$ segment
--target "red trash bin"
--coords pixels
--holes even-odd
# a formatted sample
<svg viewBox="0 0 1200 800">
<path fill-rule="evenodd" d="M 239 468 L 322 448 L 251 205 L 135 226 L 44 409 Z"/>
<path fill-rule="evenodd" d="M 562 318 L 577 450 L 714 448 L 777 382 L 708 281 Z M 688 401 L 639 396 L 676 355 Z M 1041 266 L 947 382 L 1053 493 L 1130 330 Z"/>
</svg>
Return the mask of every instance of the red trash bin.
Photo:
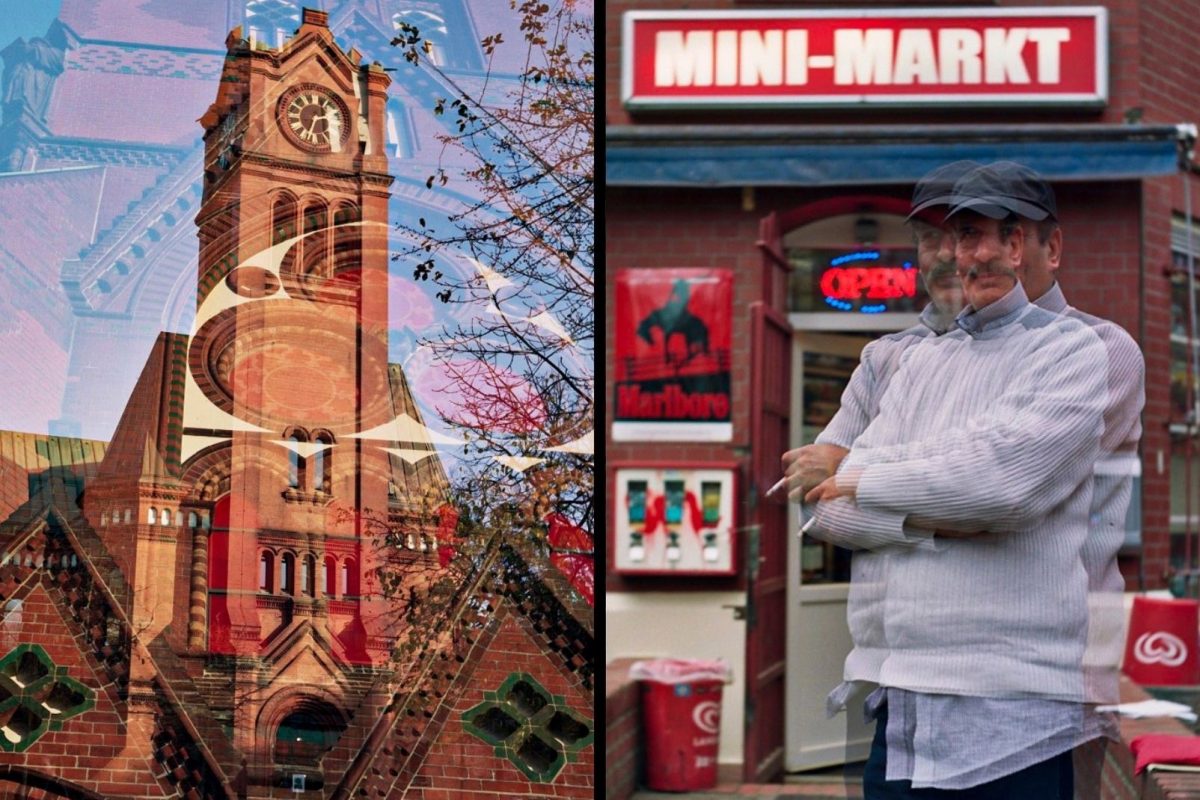
<svg viewBox="0 0 1200 800">
<path fill-rule="evenodd" d="M 717 763 L 722 685 L 732 680 L 731 670 L 725 662 L 671 659 L 634 662 L 630 669 L 631 677 L 642 682 L 642 708 L 646 747 L 647 788 L 660 791 L 684 791 L 714 788 L 717 781 Z"/>
<path fill-rule="evenodd" d="M 1197 649 L 1200 639 L 1200 601 L 1189 599 L 1165 599 L 1136 596 L 1133 602 L 1124 658 L 1123 671 L 1134 681 L 1145 686 L 1175 686 L 1200 684 L 1200 660 Z"/>
</svg>

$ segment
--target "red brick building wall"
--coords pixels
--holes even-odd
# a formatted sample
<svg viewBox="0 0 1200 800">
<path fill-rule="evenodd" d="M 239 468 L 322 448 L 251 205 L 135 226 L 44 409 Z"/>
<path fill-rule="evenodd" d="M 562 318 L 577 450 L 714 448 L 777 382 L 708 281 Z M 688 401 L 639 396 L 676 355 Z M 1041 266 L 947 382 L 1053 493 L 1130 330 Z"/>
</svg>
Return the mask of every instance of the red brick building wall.
<svg viewBox="0 0 1200 800">
<path fill-rule="evenodd" d="M 64 722 L 61 731 L 48 731 L 24 753 L 5 753 L 4 765 L 34 769 L 107 798 L 120 797 L 140 798 L 177 796 L 170 783 L 150 778 L 165 771 L 153 761 L 150 742 L 155 722 L 148 709 L 119 700 L 109 681 L 97 663 L 80 646 L 81 633 L 74 622 L 66 620 L 45 586 L 38 582 L 22 600 L 20 614 L 9 613 L 5 618 L 0 647 L 6 654 L 19 642 L 36 642 L 43 648 L 56 665 L 67 669 L 67 675 L 83 683 L 95 693 L 94 708 Z"/>
<path fill-rule="evenodd" d="M 592 703 L 591 695 L 582 691 L 575 676 L 566 675 L 561 667 L 541 652 L 527 621 L 520 620 L 513 614 L 502 614 L 500 628 L 484 652 L 467 688 L 449 711 L 442 733 L 431 748 L 407 793 L 393 792 L 389 797 L 416 800 L 453 800 L 464 797 L 493 800 L 518 796 L 541 796 L 547 791 L 542 784 L 531 781 L 509 761 L 495 756 L 494 747 L 467 732 L 462 725 L 461 715 L 485 700 L 485 691 L 495 691 L 513 672 L 528 673 L 553 695 L 562 696 L 569 707 L 588 713 Z M 553 782 L 555 797 L 594 797 L 594 746 L 579 753 L 579 759 L 566 765 Z"/>
</svg>

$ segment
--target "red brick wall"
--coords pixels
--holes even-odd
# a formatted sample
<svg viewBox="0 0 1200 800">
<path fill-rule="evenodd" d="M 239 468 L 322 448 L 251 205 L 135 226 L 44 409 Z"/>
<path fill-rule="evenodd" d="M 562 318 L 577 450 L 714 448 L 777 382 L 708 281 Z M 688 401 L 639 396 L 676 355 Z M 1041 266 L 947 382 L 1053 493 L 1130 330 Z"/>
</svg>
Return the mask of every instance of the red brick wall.
<svg viewBox="0 0 1200 800">
<path fill-rule="evenodd" d="M 153 726 L 153 716 L 119 708 L 104 687 L 107 682 L 92 659 L 84 653 L 70 633 L 74 626 L 63 618 L 47 590 L 38 584 L 24 600 L 19 616 L 11 611 L 6 615 L 0 637 L 0 655 L 6 654 L 18 643 L 34 643 L 43 647 L 56 665 L 67 668 L 69 676 L 83 683 L 95 692 L 96 707 L 64 722 L 61 731 L 48 731 L 23 753 L 0 753 L 0 764 L 28 768 L 94 792 L 103 797 L 156 798 L 176 795 L 169 786 L 154 779 L 162 770 L 152 761 L 150 743 Z"/>
<path fill-rule="evenodd" d="M 761 296 L 761 257 L 756 246 L 759 223 L 766 210 L 743 211 L 741 193 L 735 190 L 694 191 L 609 188 L 607 205 L 606 252 L 605 348 L 610 355 L 615 350 L 614 279 L 617 270 L 629 268 L 720 268 L 734 271 L 732 366 L 733 440 L 729 443 L 612 443 L 610 426 L 605 425 L 606 453 L 609 460 L 650 459 L 689 461 L 739 460 L 745 456 L 750 436 L 750 320 L 749 305 Z M 625 579 L 613 573 L 611 546 L 605 586 L 612 592 L 647 586 L 660 589 L 668 585 L 661 579 Z M 718 591 L 737 587 L 738 578 L 707 578 L 703 581 L 672 581 L 672 588 L 699 588 Z M 611 402 L 614 395 L 613 363 L 610 357 L 605 364 L 605 397 Z M 614 497 L 610 471 L 606 477 L 607 497 Z M 738 512 L 744 518 L 744 506 Z"/>
<path fill-rule="evenodd" d="M 470 688 L 461 695 L 448 717 L 439 737 L 430 749 L 407 791 L 395 791 L 388 797 L 410 800 L 455 800 L 459 798 L 506 799 L 515 796 L 527 797 L 594 798 L 595 743 L 583 748 L 574 762 L 566 764 L 551 783 L 530 782 L 509 760 L 495 755 L 494 747 L 466 731 L 460 716 L 485 700 L 484 691 L 495 691 L 513 671 L 528 673 L 553 695 L 562 696 L 571 709 L 595 723 L 592 713 L 592 698 L 544 654 L 523 620 L 502 611 L 504 619 L 472 677 Z"/>
<path fill-rule="evenodd" d="M 628 674 L 629 668 L 635 659 L 618 659 L 607 665 L 605 687 L 606 696 L 605 709 L 605 764 L 606 800 L 627 800 L 642 779 L 642 759 L 640 695 L 638 683 L 630 679 Z"/>
</svg>

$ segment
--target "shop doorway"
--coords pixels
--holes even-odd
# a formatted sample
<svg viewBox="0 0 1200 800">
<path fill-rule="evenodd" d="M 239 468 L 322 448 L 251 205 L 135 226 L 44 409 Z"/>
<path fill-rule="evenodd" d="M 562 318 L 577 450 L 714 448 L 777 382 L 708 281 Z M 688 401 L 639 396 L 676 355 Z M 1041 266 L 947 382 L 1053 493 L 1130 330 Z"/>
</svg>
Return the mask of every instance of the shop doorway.
<svg viewBox="0 0 1200 800">
<path fill-rule="evenodd" d="M 927 298 L 918 276 L 911 235 L 903 221 L 909 203 L 892 198 L 845 197 L 818 202 L 792 212 L 780 248 L 789 264 L 788 295 L 789 321 L 794 328 L 791 367 L 789 448 L 812 443 L 840 407 L 840 398 L 866 344 L 876 337 L 914 325 Z M 866 759 L 874 727 L 864 724 L 858 708 L 827 720 L 825 700 L 829 692 L 841 681 L 844 660 L 852 647 L 846 621 L 851 556 L 848 551 L 796 535 L 801 523 L 799 506 L 788 504 L 787 599 L 785 770 L 792 773 Z"/>
<path fill-rule="evenodd" d="M 825 697 L 841 679 L 843 663 L 851 645 L 846 619 L 850 561 L 850 551 L 792 534 L 788 542 L 787 728 L 785 770 L 800 771 L 865 759 L 872 734 L 856 713 L 826 719 Z M 792 447 L 812 443 L 838 408 L 840 396 L 870 337 L 859 334 L 802 332 L 796 333 L 792 367 L 792 397 L 799 400 L 790 435 Z M 801 524 L 799 505 L 789 504 L 789 531 L 798 531 Z"/>
</svg>

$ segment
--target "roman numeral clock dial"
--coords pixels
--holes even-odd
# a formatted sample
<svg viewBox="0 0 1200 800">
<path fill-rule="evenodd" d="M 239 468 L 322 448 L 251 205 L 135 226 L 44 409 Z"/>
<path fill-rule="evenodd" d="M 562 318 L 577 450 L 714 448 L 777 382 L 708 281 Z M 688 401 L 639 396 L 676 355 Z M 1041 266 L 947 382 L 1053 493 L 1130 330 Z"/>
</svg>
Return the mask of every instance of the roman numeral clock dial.
<svg viewBox="0 0 1200 800">
<path fill-rule="evenodd" d="M 336 95 L 318 86 L 304 85 L 292 89 L 281 97 L 279 106 L 281 127 L 292 142 L 304 149 L 315 152 L 340 152 L 348 137 L 347 110 L 345 103 Z"/>
</svg>

